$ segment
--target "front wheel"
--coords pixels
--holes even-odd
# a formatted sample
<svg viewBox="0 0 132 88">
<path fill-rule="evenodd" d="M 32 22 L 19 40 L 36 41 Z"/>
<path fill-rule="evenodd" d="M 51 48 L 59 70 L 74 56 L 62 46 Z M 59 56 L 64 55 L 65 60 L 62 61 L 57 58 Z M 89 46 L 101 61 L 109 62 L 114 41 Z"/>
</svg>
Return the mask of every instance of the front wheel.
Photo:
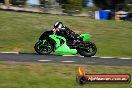
<svg viewBox="0 0 132 88">
<path fill-rule="evenodd" d="M 82 43 L 81 45 L 79 45 L 77 49 L 79 54 L 85 57 L 90 57 L 95 55 L 97 51 L 97 48 L 95 44 L 91 42 L 86 42 Z"/>
<path fill-rule="evenodd" d="M 41 41 L 39 41 L 35 44 L 34 48 L 37 53 L 41 55 L 46 55 L 50 54 L 53 50 L 53 46 L 52 45 L 49 41 L 45 40 Z"/>
</svg>

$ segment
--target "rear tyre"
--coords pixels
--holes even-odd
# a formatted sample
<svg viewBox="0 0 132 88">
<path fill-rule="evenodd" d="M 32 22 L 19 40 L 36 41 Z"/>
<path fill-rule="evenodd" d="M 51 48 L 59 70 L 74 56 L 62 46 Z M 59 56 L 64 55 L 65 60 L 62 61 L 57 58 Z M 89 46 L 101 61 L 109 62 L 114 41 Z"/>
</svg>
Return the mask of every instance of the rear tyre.
<svg viewBox="0 0 132 88">
<path fill-rule="evenodd" d="M 44 41 L 39 41 L 35 44 L 34 48 L 37 53 L 41 55 L 46 55 L 50 54 L 53 50 L 53 47 L 51 42 L 48 42 L 48 40 L 42 40 Z"/>
<path fill-rule="evenodd" d="M 97 51 L 96 45 L 94 43 L 90 42 L 85 42 L 81 45 L 77 47 L 79 48 L 77 48 L 79 54 L 85 57 L 90 57 L 95 55 Z"/>
</svg>

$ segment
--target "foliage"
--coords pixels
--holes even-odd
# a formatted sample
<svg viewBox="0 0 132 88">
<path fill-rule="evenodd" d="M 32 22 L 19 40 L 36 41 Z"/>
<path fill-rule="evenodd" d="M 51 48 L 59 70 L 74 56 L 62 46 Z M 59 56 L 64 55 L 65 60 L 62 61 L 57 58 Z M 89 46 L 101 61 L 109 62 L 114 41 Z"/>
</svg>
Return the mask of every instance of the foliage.
<svg viewBox="0 0 132 88">
<path fill-rule="evenodd" d="M 102 9 L 96 6 L 91 6 L 93 7 L 86 7 L 87 11 L 96 11 Z"/>
<path fill-rule="evenodd" d="M 49 3 L 49 1 L 45 0 L 39 0 L 40 6 L 43 7 L 48 7 Z"/>
<path fill-rule="evenodd" d="M 11 4 L 16 5 L 26 5 L 27 0 L 12 0 L 11 3 Z"/>
<path fill-rule="evenodd" d="M 4 0 L 0 0 L 0 3 L 4 3 Z"/>
<path fill-rule="evenodd" d="M 69 2 L 69 0 L 56 0 L 60 5 L 63 4 L 68 4 Z"/>
<path fill-rule="evenodd" d="M 96 6 L 103 9 L 117 10 L 127 10 L 127 11 L 131 10 L 132 7 L 127 5 L 130 3 L 132 3 L 132 1 L 128 0 L 115 0 L 117 1 L 113 0 L 100 0 L 102 1 L 98 0 L 93 0 Z"/>
<path fill-rule="evenodd" d="M 67 0 L 69 1 L 65 1 L 65 4 L 63 1 L 64 5 L 63 3 L 62 7 L 64 10 L 64 12 L 71 13 L 71 14 L 74 13 L 80 13 L 83 8 L 82 4 L 82 0 Z"/>
<path fill-rule="evenodd" d="M 132 4 L 132 0 L 131 1 L 129 0 L 125 0 L 125 4 L 124 7 L 125 11 L 129 11 L 132 12 L 132 5 L 128 5 L 131 4 Z"/>
</svg>

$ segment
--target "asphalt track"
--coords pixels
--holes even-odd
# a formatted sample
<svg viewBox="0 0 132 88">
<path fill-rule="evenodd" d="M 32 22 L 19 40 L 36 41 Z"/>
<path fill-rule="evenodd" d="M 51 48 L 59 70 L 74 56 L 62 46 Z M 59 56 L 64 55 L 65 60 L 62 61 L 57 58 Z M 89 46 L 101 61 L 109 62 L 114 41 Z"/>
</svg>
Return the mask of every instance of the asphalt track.
<svg viewBox="0 0 132 88">
<path fill-rule="evenodd" d="M 107 58 L 103 57 L 105 58 L 93 57 L 89 57 L 73 56 L 68 56 L 52 55 L 40 55 L 33 53 L 17 53 L 19 54 L 13 53 L 0 53 L 0 62 L 28 62 L 43 63 L 56 63 L 60 64 L 58 63 L 73 64 L 79 64 L 94 65 L 99 65 L 114 66 L 132 66 L 132 59 L 123 59 L 111 58 Z"/>
</svg>

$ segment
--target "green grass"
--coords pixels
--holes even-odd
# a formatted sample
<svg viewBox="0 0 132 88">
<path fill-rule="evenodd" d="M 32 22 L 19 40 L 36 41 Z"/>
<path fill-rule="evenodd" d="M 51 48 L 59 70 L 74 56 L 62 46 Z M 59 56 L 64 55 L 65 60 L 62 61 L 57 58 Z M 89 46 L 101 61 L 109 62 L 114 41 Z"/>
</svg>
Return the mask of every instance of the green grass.
<svg viewBox="0 0 132 88">
<path fill-rule="evenodd" d="M 126 22 L 106 21 L 102 21 L 86 18 L 77 17 L 65 16 L 48 15 L 36 14 L 17 13 L 15 12 L 4 12 L 0 11 L 0 51 L 9 51 L 28 52 L 34 52 L 34 50 L 33 48 L 35 43 L 39 37 L 44 31 L 52 29 L 53 25 L 56 21 L 61 21 L 73 30 L 79 33 L 89 33 L 93 35 L 93 36 L 91 39 L 97 46 L 98 49 L 97 56 L 105 56 L 124 57 L 132 57 L 132 23 L 130 22 Z"/>
<path fill-rule="evenodd" d="M 132 83 L 128 84 L 87 84 L 83 86 L 78 85 L 76 82 L 76 76 L 78 73 L 77 74 L 78 65 L 74 65 L 58 64 L 19 64 L 13 64 L 15 63 L 6 64 L 1 62 L 0 67 L 0 88 L 107 88 L 130 88 L 132 87 Z M 121 67 L 99 66 L 85 66 L 87 65 L 83 66 L 87 71 L 87 73 L 105 74 L 109 74 L 111 73 L 113 74 L 128 73 L 132 75 L 132 67 Z"/>
</svg>

